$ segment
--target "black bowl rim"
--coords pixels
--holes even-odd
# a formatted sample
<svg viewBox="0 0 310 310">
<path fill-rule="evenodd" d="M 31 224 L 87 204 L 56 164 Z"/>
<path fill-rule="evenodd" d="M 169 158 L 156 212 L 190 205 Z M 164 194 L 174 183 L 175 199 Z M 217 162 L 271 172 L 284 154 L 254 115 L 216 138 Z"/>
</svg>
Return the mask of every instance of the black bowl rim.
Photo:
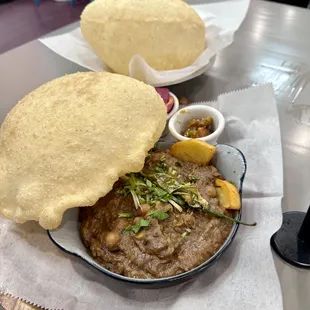
<svg viewBox="0 0 310 310">
<path fill-rule="evenodd" d="M 196 267 L 184 273 L 170 277 L 154 279 L 137 279 L 123 276 L 110 271 L 107 269 L 101 266 L 100 267 L 87 260 L 77 253 L 72 252 L 61 245 L 55 241 L 55 240 L 51 235 L 50 230 L 47 231 L 48 236 L 53 243 L 60 249 L 66 253 L 73 255 L 81 259 L 86 263 L 102 273 L 110 277 L 126 283 L 147 285 L 151 286 L 156 284 L 160 284 L 176 282 L 182 282 L 182 279 L 191 278 L 205 269 L 209 267 L 220 257 L 225 253 L 231 244 L 234 239 L 239 227 L 239 223 L 234 223 L 232 230 L 224 243 L 221 247 L 216 253 L 203 263 Z M 247 165 L 245 157 L 241 150 L 233 146 L 226 144 L 217 144 L 227 146 L 233 148 L 238 151 L 243 161 L 243 170 L 240 179 L 240 186 L 239 193 L 240 197 L 242 198 L 242 194 L 243 184 L 247 169 Z M 235 218 L 240 221 L 242 213 L 242 199 L 241 199 L 241 207 L 237 214 Z"/>
</svg>

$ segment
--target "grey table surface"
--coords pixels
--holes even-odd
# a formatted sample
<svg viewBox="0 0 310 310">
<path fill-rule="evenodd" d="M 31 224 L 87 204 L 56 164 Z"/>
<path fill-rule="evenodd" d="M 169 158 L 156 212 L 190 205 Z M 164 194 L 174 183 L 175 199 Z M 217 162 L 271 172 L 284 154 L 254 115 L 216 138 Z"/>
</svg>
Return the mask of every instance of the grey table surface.
<svg viewBox="0 0 310 310">
<path fill-rule="evenodd" d="M 310 78 L 310 10 L 268 2 L 253 0 L 246 18 L 241 27 L 236 34 L 234 43 L 219 54 L 212 69 L 205 74 L 192 80 L 173 87 L 172 91 L 180 96 L 185 95 L 194 101 L 213 100 L 221 93 L 253 85 L 269 82 L 273 82 L 276 94 L 282 135 L 284 166 L 284 188 L 283 211 L 300 210 L 305 212 L 310 202 L 310 112 L 310 87 L 308 82 Z M 70 73 L 87 70 L 57 55 L 36 40 L 4 54 L 0 55 L 0 123 L 4 118 L 8 111 L 26 94 L 40 85 L 54 78 Z M 296 269 L 284 263 L 274 256 L 276 266 L 282 288 L 285 310 L 310 310 L 310 271 Z M 56 32 L 65 31 L 77 25 L 73 24 Z M 203 1 L 187 1 L 193 4 L 204 2 Z"/>
</svg>

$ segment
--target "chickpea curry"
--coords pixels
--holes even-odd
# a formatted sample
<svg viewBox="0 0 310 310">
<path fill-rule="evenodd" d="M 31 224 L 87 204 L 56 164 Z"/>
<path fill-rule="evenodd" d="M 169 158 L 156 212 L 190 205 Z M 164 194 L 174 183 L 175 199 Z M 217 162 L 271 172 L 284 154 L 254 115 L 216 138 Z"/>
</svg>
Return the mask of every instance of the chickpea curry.
<svg viewBox="0 0 310 310">
<path fill-rule="evenodd" d="M 80 208 L 80 232 L 82 241 L 88 249 L 91 256 L 100 264 L 111 271 L 124 276 L 143 279 L 162 278 L 176 275 L 190 270 L 204 262 L 220 249 L 231 231 L 233 222 L 239 222 L 232 218 L 234 212 L 222 206 L 215 180 L 222 180 L 226 182 L 214 166 L 197 164 L 180 160 L 173 156 L 167 151 L 150 152 L 146 159 L 144 169 L 139 173 L 131 173 L 120 179 L 109 194 L 102 198 L 92 208 Z"/>
</svg>

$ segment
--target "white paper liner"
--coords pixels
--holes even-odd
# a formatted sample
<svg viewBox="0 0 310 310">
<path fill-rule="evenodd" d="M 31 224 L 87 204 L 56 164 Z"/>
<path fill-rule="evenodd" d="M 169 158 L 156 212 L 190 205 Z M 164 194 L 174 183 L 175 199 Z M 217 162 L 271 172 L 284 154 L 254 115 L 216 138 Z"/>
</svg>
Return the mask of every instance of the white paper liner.
<svg viewBox="0 0 310 310">
<path fill-rule="evenodd" d="M 79 259 L 63 252 L 50 242 L 46 233 L 37 223 L 29 222 L 20 226 L 4 219 L 0 219 L 0 289 L 20 298 L 49 309 L 127 309 L 131 310 L 154 309 L 177 310 L 181 309 L 244 310 L 283 310 L 281 290 L 269 244 L 270 237 L 280 226 L 282 221 L 281 202 L 283 194 L 283 177 L 281 141 L 278 116 L 272 86 L 268 85 L 248 89 L 221 95 L 211 105 L 216 107 L 224 114 L 226 122 L 225 130 L 219 142 L 235 146 L 243 152 L 247 161 L 247 172 L 243 189 L 243 201 L 242 220 L 250 222 L 256 221 L 258 225 L 254 228 L 241 226 L 231 247 L 213 266 L 189 282 L 174 287 L 152 290 L 138 289 L 111 279 L 88 266 Z"/>
</svg>

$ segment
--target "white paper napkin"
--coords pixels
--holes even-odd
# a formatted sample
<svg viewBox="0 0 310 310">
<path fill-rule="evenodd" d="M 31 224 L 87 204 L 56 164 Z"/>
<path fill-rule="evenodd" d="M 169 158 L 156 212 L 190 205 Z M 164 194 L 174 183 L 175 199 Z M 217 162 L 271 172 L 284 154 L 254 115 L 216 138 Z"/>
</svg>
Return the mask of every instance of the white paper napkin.
<svg viewBox="0 0 310 310">
<path fill-rule="evenodd" d="M 272 86 L 267 85 L 222 95 L 215 102 L 207 103 L 221 110 L 226 120 L 226 127 L 220 142 L 229 144 L 239 148 L 245 155 L 248 167 L 244 185 L 242 218 L 246 221 L 259 223 L 256 227 L 240 227 L 235 239 L 228 251 L 211 267 L 191 281 L 174 287 L 152 290 L 138 289 L 109 278 L 88 266 L 78 258 L 64 253 L 54 246 L 43 229 L 36 223 L 29 223 L 18 225 L 4 219 L 0 219 L 0 290 L 50 309 L 112 309 L 130 309 L 134 310 L 145 309 L 185 310 L 189 309 L 236 310 L 283 310 L 281 291 L 269 244 L 270 236 L 280 227 L 282 218 L 281 209 L 281 198 L 283 194 L 282 152 L 278 116 Z"/>
<path fill-rule="evenodd" d="M 244 18 L 248 9 L 250 0 L 226 0 L 197 5 L 192 6 L 204 21 L 206 26 L 206 38 L 208 45 L 206 49 L 192 65 L 179 70 L 159 71 L 152 69 L 141 56 L 135 55 L 131 60 L 129 66 L 131 76 L 154 86 L 160 86 L 176 84 L 190 79 L 201 74 L 209 68 L 213 64 L 215 55 L 220 51 L 232 43 L 234 32 L 238 29 Z M 69 32 L 58 35 L 45 37 L 39 40 L 49 48 L 61 56 L 93 71 L 110 71 L 107 67 L 95 54 L 83 37 L 79 27 Z"/>
</svg>

